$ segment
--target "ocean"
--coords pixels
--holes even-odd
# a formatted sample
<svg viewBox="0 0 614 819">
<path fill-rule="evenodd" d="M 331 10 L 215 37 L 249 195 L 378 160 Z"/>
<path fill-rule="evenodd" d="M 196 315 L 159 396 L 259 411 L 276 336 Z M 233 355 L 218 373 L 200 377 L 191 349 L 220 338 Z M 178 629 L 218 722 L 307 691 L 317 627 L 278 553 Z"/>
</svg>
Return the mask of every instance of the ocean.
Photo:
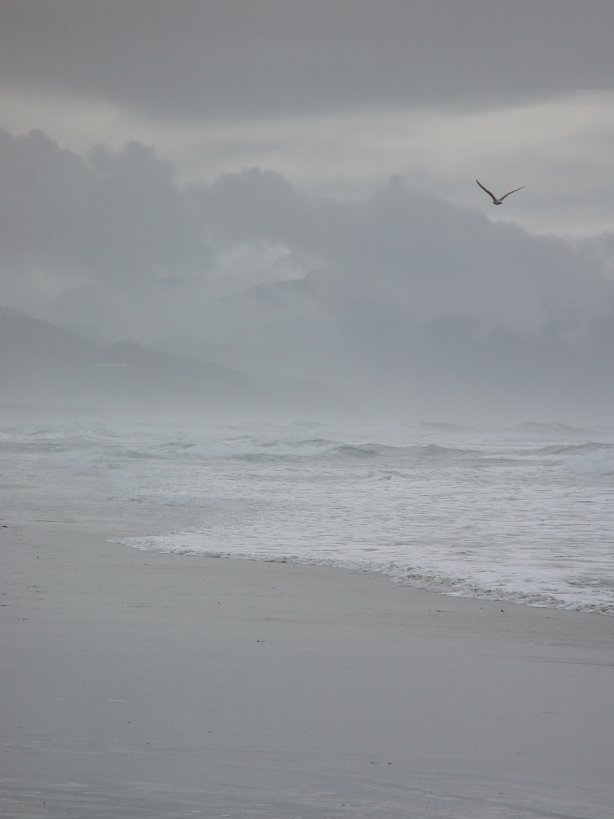
<svg viewBox="0 0 614 819">
<path fill-rule="evenodd" d="M 480 427 L 407 421 L 320 422 L 315 420 L 238 422 L 149 420 L 88 416 L 40 420 L 28 414 L 0 421 L 0 516 L 8 525 L 54 522 L 107 534 L 109 539 L 145 551 L 321 564 L 384 573 L 399 583 L 447 594 L 614 614 L 614 429 L 576 428 L 552 422 Z"/>
</svg>

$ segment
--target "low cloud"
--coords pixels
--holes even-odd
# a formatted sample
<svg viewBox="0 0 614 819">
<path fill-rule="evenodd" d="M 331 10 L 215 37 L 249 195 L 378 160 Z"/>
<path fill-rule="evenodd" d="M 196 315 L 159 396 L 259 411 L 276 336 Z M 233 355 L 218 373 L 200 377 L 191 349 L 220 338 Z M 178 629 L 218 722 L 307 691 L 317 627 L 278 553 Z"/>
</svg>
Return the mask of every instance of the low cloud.
<svg viewBox="0 0 614 819">
<path fill-rule="evenodd" d="M 35 299 L 42 280 L 47 282 L 44 293 L 56 288 L 58 294 L 72 286 L 91 284 L 121 288 L 131 284 L 200 273 L 208 266 L 208 249 L 190 217 L 185 195 L 176 187 L 170 163 L 158 159 L 151 149 L 133 142 L 118 153 L 101 148 L 92 151 L 86 160 L 60 147 L 39 130 L 17 138 L 0 130 L 0 163 L 6 191 L 2 206 L 0 263 L 5 284 L 5 295 Z"/>
<path fill-rule="evenodd" d="M 143 144 L 133 143 L 120 150 L 96 149 L 83 158 L 60 147 L 40 131 L 17 137 L 0 131 L 0 169 L 7 188 L 0 223 L 0 269 L 5 303 L 104 337 L 151 343 L 262 374 L 319 378 L 357 395 L 375 391 L 402 402 L 418 388 L 439 403 L 451 392 L 473 396 L 476 404 L 486 388 L 512 402 L 521 394 L 549 394 L 552 406 L 591 380 L 595 395 L 611 352 L 613 291 L 607 275 L 613 248 L 609 235 L 577 245 L 559 238 L 533 235 L 512 223 L 490 221 L 480 212 L 455 206 L 392 177 L 370 196 L 344 202 L 308 195 L 277 173 L 257 168 L 223 175 L 211 182 L 180 185 L 172 165 Z"/>
</svg>

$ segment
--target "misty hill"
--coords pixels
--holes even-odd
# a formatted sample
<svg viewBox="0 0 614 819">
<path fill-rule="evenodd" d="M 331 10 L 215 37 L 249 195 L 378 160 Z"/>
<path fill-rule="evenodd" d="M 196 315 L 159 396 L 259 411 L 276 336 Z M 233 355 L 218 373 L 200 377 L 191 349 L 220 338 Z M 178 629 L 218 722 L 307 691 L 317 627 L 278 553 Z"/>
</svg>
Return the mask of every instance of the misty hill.
<svg viewBox="0 0 614 819">
<path fill-rule="evenodd" d="M 214 409 L 241 413 L 256 410 L 294 409 L 307 408 L 313 404 L 333 406 L 336 401 L 322 387 L 293 380 L 263 380 L 190 356 L 160 351 L 137 343 L 121 342 L 106 346 L 44 321 L 0 307 L 0 377 L 2 384 L 1 404 L 49 406 L 91 405 L 103 408 L 129 408 L 144 407 L 151 411 L 181 407 L 191 409 Z"/>
<path fill-rule="evenodd" d="M 387 296 L 384 280 L 376 297 L 351 287 L 346 278 L 316 275 L 297 281 L 266 284 L 218 301 L 210 313 L 200 343 L 202 350 L 214 350 L 216 359 L 231 367 L 240 365 L 261 375 L 302 373 L 306 377 L 319 377 L 334 385 L 356 407 L 442 418 L 479 414 L 516 417 L 581 418 L 599 408 L 600 417 L 609 417 L 614 401 L 614 385 L 609 374 L 614 356 L 614 321 L 599 318 L 581 325 L 557 316 L 543 322 L 542 326 L 525 329 L 451 313 L 413 321 L 406 304 Z M 199 348 L 197 338 L 182 339 L 193 350 Z"/>
</svg>

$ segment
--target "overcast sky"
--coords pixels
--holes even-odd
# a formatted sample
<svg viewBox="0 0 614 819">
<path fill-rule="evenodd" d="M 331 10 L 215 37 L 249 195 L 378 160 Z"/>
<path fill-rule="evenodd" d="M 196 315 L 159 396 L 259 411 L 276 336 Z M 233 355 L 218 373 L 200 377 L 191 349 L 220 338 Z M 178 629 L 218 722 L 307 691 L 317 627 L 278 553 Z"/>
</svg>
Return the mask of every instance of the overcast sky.
<svg viewBox="0 0 614 819">
<path fill-rule="evenodd" d="M 401 174 L 407 183 L 497 218 L 508 218 L 534 231 L 587 235 L 611 229 L 614 180 L 614 4 L 609 0 L 335 0 L 35 0 L 0 0 L 0 126 L 13 135 L 39 128 L 63 147 L 84 154 L 97 144 L 120 149 L 128 141 L 141 141 L 173 163 L 181 180 L 214 179 L 219 173 L 253 167 L 275 170 L 306 191 L 340 198 L 365 195 L 392 174 Z M 474 183 L 476 176 L 497 192 L 526 184 L 526 189 L 497 213 Z"/>
<path fill-rule="evenodd" d="M 562 395 L 599 396 L 612 359 L 614 299 L 614 2 L 606 0 L 186 0 L 0 0 L 0 302 L 104 336 L 153 343 L 257 372 L 303 375 L 339 384 L 344 377 L 364 387 L 386 373 L 386 394 L 398 386 L 413 396 L 410 367 L 434 395 L 442 384 L 449 392 L 460 373 L 478 398 L 482 389 L 515 397 L 522 386 L 529 402 L 551 375 L 549 406 L 559 407 Z M 497 193 L 526 185 L 497 208 L 475 184 L 476 177 Z M 251 292 L 248 288 L 278 281 L 287 285 Z"/>
</svg>

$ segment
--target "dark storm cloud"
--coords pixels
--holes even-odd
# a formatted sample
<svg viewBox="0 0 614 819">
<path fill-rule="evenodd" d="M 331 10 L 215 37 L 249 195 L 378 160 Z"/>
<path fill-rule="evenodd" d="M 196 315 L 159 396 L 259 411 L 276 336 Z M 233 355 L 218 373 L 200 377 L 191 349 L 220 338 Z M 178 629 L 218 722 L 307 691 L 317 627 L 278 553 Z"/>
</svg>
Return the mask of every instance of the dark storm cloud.
<svg viewBox="0 0 614 819">
<path fill-rule="evenodd" d="M 484 0 L 380 0 L 308 0 L 124 0 L 120 3 L 83 0 L 5 0 L 0 5 L 0 62 L 3 84 L 20 92 L 62 93 L 117 102 L 154 115 L 197 119 L 219 116 L 268 116 L 371 107 L 454 106 L 498 106 L 575 91 L 612 89 L 614 82 L 614 50 L 611 46 L 614 6 L 609 0 L 519 0 L 513 3 L 495 3 Z"/>
</svg>

